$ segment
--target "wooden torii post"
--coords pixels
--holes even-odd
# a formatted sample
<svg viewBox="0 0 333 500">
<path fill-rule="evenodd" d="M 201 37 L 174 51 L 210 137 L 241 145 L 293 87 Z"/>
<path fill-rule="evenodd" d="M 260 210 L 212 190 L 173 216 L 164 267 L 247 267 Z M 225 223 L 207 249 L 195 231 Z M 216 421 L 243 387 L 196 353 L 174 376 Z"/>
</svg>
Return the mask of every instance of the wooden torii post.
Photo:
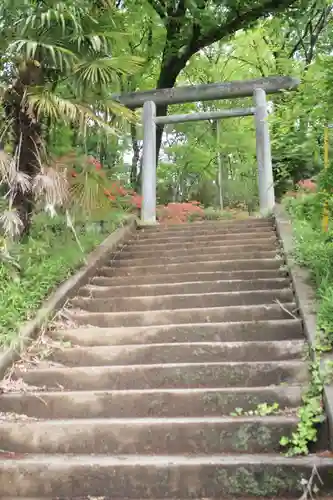
<svg viewBox="0 0 333 500">
<path fill-rule="evenodd" d="M 156 224 L 156 125 L 213 119 L 216 120 L 225 118 L 254 115 L 255 119 L 256 131 L 256 151 L 258 166 L 258 177 L 260 208 L 262 214 L 269 212 L 274 208 L 275 200 L 269 128 L 267 119 L 268 115 L 266 95 L 298 88 L 299 80 L 292 77 L 278 76 L 244 81 L 236 81 L 221 83 L 178 87 L 170 89 L 163 89 L 123 94 L 112 97 L 131 109 L 143 107 L 143 133 L 142 194 L 143 199 L 141 217 L 143 224 Z M 246 97 L 253 96 L 255 106 L 250 108 L 241 108 L 235 109 L 164 116 L 156 117 L 156 105 L 168 105 L 182 103 Z"/>
</svg>

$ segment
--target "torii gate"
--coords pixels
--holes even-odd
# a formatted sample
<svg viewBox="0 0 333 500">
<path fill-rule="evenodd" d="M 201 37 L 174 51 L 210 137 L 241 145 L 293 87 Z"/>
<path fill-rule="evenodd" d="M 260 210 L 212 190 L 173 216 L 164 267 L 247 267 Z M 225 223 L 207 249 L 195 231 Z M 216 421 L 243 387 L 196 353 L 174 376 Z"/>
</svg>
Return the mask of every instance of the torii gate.
<svg viewBox="0 0 333 500">
<path fill-rule="evenodd" d="M 269 129 L 267 118 L 268 116 L 266 94 L 276 93 L 285 90 L 295 90 L 299 84 L 299 80 L 292 77 L 281 77 L 277 76 L 244 81 L 240 81 L 171 88 L 129 93 L 113 97 L 132 110 L 143 106 L 143 151 L 142 174 L 142 201 L 141 219 L 143 224 L 156 224 L 156 125 L 213 119 L 216 120 L 224 118 L 254 115 L 256 128 L 256 151 L 258 167 L 258 176 L 260 207 L 260 213 L 265 214 L 274 208 L 275 200 Z M 255 107 L 186 114 L 163 116 L 156 117 L 156 105 L 167 105 L 191 102 L 236 98 L 253 96 Z"/>
</svg>

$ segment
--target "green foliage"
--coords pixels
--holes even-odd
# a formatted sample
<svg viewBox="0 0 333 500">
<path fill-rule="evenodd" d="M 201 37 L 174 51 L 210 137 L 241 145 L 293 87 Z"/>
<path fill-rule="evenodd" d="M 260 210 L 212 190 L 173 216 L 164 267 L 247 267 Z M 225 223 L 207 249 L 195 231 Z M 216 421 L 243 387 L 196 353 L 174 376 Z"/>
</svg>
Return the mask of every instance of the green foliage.
<svg viewBox="0 0 333 500">
<path fill-rule="evenodd" d="M 323 385 L 323 381 L 320 374 L 320 360 L 314 351 L 315 360 L 310 365 L 310 381 L 308 389 L 302 397 L 302 404 L 297 413 L 299 420 L 296 431 L 294 431 L 290 437 L 283 436 L 280 440 L 280 445 L 287 449 L 286 456 L 305 455 L 309 454 L 309 445 L 317 440 L 318 427 L 325 419 L 322 399 Z"/>
<path fill-rule="evenodd" d="M 280 442 L 282 446 L 286 447 L 288 456 L 303 454 L 309 454 L 309 445 L 317 440 L 318 425 L 324 420 L 322 396 L 324 377 L 320 370 L 320 354 L 333 348 L 333 311 L 332 307 L 333 299 L 333 232 L 323 233 L 321 224 L 324 202 L 328 198 L 331 217 L 333 205 L 332 195 L 322 192 L 312 194 L 304 194 L 295 198 L 286 198 L 286 206 L 292 218 L 294 231 L 295 249 L 295 257 L 298 264 L 308 269 L 316 291 L 317 301 L 317 331 L 316 346 L 312 353 L 313 360 L 310 364 L 310 382 L 307 390 L 303 397 L 303 403 L 298 413 L 300 419 L 296 430 L 291 437 L 282 437 Z M 321 187 L 325 186 L 327 172 L 318 183 Z"/>
<path fill-rule="evenodd" d="M 257 405 L 257 406 L 254 410 L 250 410 L 246 411 L 245 412 L 243 408 L 235 408 L 235 411 L 230 414 L 230 415 L 235 417 L 238 416 L 256 416 L 263 417 L 271 415 L 275 415 L 279 413 L 280 412 L 280 408 L 278 403 L 269 404 L 267 403 L 261 403 Z"/>
<path fill-rule="evenodd" d="M 331 345 L 333 345 L 333 311 L 332 307 L 333 289 L 333 232 L 323 233 L 321 227 L 321 216 L 323 208 L 323 204 L 318 199 L 317 195 L 313 194 L 311 195 L 305 195 L 298 199 L 288 200 L 288 209 L 293 219 L 294 236 L 295 244 L 295 258 L 300 265 L 309 269 L 318 301 L 317 312 L 317 325 L 319 329 L 324 331 Z M 330 198 L 331 215 L 332 213 L 332 199 Z"/>
<path fill-rule="evenodd" d="M 47 295 L 61 282 L 70 276 L 84 261 L 85 255 L 97 245 L 113 230 L 122 222 L 123 212 L 113 212 L 103 225 L 98 224 L 76 223 L 76 232 L 84 254 L 78 245 L 72 230 L 66 226 L 65 218 L 59 217 L 51 219 L 43 213 L 35 217 L 30 237 L 26 242 L 15 245 L 10 249 L 13 261 L 4 262 L 0 260 L 0 345 L 8 344 L 16 338 L 18 330 L 24 321 L 30 319 Z M 15 261 L 15 267 L 11 263 Z"/>
<path fill-rule="evenodd" d="M 231 212 L 230 212 L 219 210 L 214 207 L 208 207 L 204 209 L 204 216 L 205 220 L 220 220 L 231 219 L 233 216 Z"/>
</svg>

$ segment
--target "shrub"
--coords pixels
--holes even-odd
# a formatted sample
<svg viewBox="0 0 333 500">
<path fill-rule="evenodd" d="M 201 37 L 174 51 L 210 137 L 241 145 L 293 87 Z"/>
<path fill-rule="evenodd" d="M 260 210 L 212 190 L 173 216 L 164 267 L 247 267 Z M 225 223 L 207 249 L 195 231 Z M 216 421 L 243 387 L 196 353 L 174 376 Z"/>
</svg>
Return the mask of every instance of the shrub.
<svg viewBox="0 0 333 500">
<path fill-rule="evenodd" d="M 142 205 L 142 197 L 137 193 L 131 189 L 127 189 L 117 181 L 106 181 L 106 188 L 103 190 L 104 194 L 111 203 L 111 206 L 126 210 L 135 211 L 140 210 Z M 91 156 L 80 156 L 79 158 L 75 157 L 75 153 L 64 158 L 59 159 L 64 162 L 69 162 L 72 164 L 71 175 L 72 178 L 76 179 L 79 174 L 82 173 L 84 167 L 90 167 L 104 180 L 106 176 L 101 164 L 97 159 Z"/>
<path fill-rule="evenodd" d="M 209 207 L 205 209 L 204 210 L 204 218 L 207 220 L 216 220 L 227 219 L 231 219 L 234 217 L 233 216 L 232 212 L 228 211 L 222 211 L 217 209 L 213 207 Z"/>
<path fill-rule="evenodd" d="M 321 224 L 324 202 L 327 196 L 323 193 L 304 194 L 296 198 L 289 198 L 285 200 L 286 207 L 293 221 L 295 248 L 295 256 L 296 260 L 300 265 L 309 269 L 318 300 L 317 319 L 318 328 L 324 330 L 333 345 L 333 310 L 332 306 L 333 302 L 333 232 L 323 233 Z M 328 196 L 330 217 L 333 217 L 333 196 Z"/>
<path fill-rule="evenodd" d="M 102 226 L 98 226 L 98 230 L 90 231 L 85 226 L 75 225 L 75 234 L 67 226 L 65 218 L 59 216 L 52 219 L 43 213 L 34 216 L 30 237 L 23 242 L 11 244 L 10 255 L 5 253 L 6 247 L 0 244 L 0 345 L 7 344 L 15 339 L 21 324 L 32 317 L 42 302 L 59 283 L 67 278 L 80 266 L 84 263 L 85 256 L 99 244 L 111 232 L 123 222 L 124 212 L 111 211 L 108 218 Z M 80 244 L 76 243 L 78 238 Z"/>
<path fill-rule="evenodd" d="M 203 220 L 205 212 L 204 212 L 203 208 L 199 206 L 199 202 L 195 201 L 189 201 L 191 202 L 177 203 L 170 203 L 165 206 L 161 206 L 157 207 L 157 218 L 160 223 L 169 224 L 179 224 L 196 220 Z"/>
</svg>

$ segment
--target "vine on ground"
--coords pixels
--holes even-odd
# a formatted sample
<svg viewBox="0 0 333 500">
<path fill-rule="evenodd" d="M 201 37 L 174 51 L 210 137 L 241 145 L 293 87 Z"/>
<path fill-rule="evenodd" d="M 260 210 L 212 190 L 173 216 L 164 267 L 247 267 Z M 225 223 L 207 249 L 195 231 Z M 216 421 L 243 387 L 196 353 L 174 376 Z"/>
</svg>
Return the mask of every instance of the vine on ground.
<svg viewBox="0 0 333 500">
<path fill-rule="evenodd" d="M 320 359 L 319 350 L 313 349 L 313 360 L 310 364 L 310 380 L 308 388 L 302 398 L 303 404 L 299 409 L 297 414 L 300 420 L 299 420 L 296 431 L 292 433 L 291 437 L 281 436 L 280 443 L 286 450 L 286 456 L 305 455 L 309 454 L 309 444 L 317 441 L 318 425 L 323 422 L 325 418 L 324 414 L 322 394 L 323 396 L 323 380 L 320 371 Z"/>
</svg>

